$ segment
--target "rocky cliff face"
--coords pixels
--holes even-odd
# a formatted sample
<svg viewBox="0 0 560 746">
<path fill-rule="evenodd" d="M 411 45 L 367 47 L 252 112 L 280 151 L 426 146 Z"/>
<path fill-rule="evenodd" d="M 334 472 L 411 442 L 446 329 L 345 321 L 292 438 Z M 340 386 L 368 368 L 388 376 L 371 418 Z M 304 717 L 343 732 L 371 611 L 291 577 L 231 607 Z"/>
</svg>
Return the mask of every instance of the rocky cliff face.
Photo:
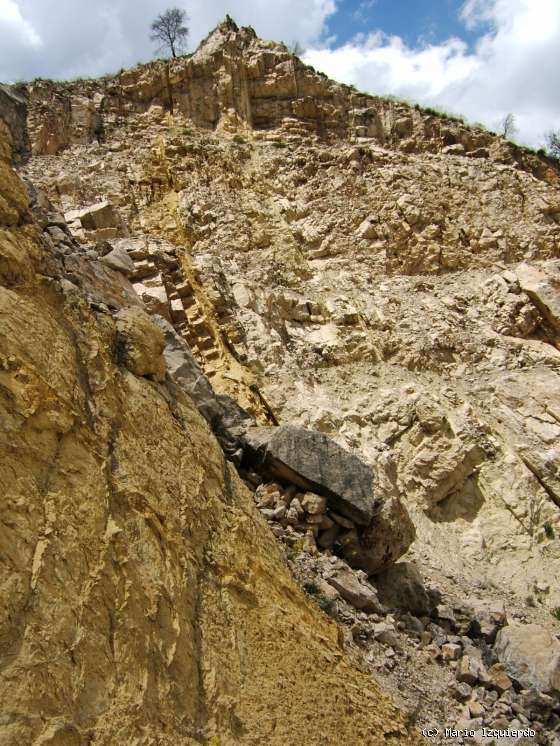
<svg viewBox="0 0 560 746">
<path fill-rule="evenodd" d="M 346 624 L 386 683 L 415 704 L 413 680 L 427 686 L 419 719 L 429 725 L 437 713 L 476 724 L 500 722 L 506 712 L 554 728 L 554 705 L 515 701 L 502 676 L 519 671 L 508 643 L 506 656 L 494 645 L 497 619 L 540 626 L 539 641 L 558 630 L 552 613 L 560 604 L 560 456 L 559 337 L 560 186 L 558 165 L 480 130 L 351 90 L 329 81 L 277 46 L 228 21 L 215 30 L 192 57 L 144 66 L 109 79 L 64 85 L 40 82 L 28 86 L 31 159 L 22 172 L 60 212 L 38 217 L 45 254 L 63 264 L 61 294 L 10 237 L 5 261 L 17 278 L 34 277 L 30 298 L 19 319 L 35 319 L 32 335 L 59 352 L 19 374 L 18 352 L 11 384 L 36 419 L 27 470 L 41 472 L 40 504 L 52 493 L 52 516 L 45 508 L 41 547 L 19 561 L 43 568 L 57 540 L 66 553 L 81 538 L 84 548 L 71 551 L 82 570 L 68 570 L 78 598 L 74 632 L 85 618 L 110 651 L 105 672 L 73 670 L 74 691 L 94 685 L 92 712 L 107 712 L 105 683 L 116 659 L 110 641 L 137 617 L 128 598 L 147 598 L 155 610 L 141 633 L 126 632 L 121 654 L 139 667 L 137 679 L 112 679 L 113 700 L 124 711 L 140 680 L 152 708 L 130 718 L 162 717 L 157 696 L 188 669 L 156 678 L 152 647 L 164 662 L 183 652 L 183 666 L 199 666 L 183 723 L 217 722 L 210 730 L 241 742 L 320 743 L 291 729 L 272 714 L 264 731 L 238 702 L 237 683 L 263 677 L 274 630 L 280 622 L 319 624 L 292 586 L 281 554 L 251 507 L 247 494 L 188 400 L 168 392 L 157 360 L 166 340 L 156 334 L 147 349 L 151 313 L 166 318 L 177 345 L 188 344 L 217 395 L 231 398 L 259 424 L 312 427 L 359 454 L 375 472 L 375 493 L 387 505 L 406 505 L 418 535 L 405 560 L 374 580 L 383 601 L 406 615 L 397 623 L 354 617 L 337 594 L 369 614 L 385 613 L 363 576 L 352 576 L 329 555 L 356 530 L 284 485 L 259 485 L 259 477 L 242 471 L 276 537 L 289 546 L 288 556 L 295 576 L 339 605 L 338 622 Z M 202 610 L 226 615 L 222 626 L 209 620 L 196 649 L 179 642 L 184 617 L 193 623 Z M 376 743 L 364 732 L 360 697 L 351 719 L 332 708 L 357 742 Z M 237 619 L 254 619 L 254 638 L 239 640 Z M 214 662 L 227 641 L 231 665 L 205 664 L 204 649 Z M 80 571 L 100 598 L 86 607 Z M 96 617 L 110 596 L 117 619 Z M 31 491 L 30 481 L 10 470 L 10 482 Z M 47 575 L 48 588 L 66 582 L 58 569 Z M 307 703 L 324 683 L 313 671 Z M 6 197 L 12 225 L 24 214 Z M 58 538 L 56 515 L 64 518 L 68 539 Z M 375 644 L 394 651 L 378 661 Z M 414 643 L 398 638 L 408 624 Z M 260 713 L 270 706 L 265 683 Z M 296 640 L 309 650 L 311 632 Z M 80 518 L 86 501 L 99 506 Z M 301 523 L 307 532 L 303 548 L 297 531 Z M 114 363 L 115 348 L 129 372 Z M 450 673 L 461 685 L 451 695 Z M 347 738 L 342 729 L 328 744 Z"/>
<path fill-rule="evenodd" d="M 83 250 L 63 231 L 64 222 L 41 195 L 32 194 L 33 219 L 27 193 L 11 165 L 12 134 L 0 117 L 0 491 L 2 495 L 0 608 L 1 700 L 0 741 L 7 746 L 27 744 L 129 744 L 340 743 L 408 742 L 401 717 L 364 670 L 359 670 L 341 650 L 336 625 L 308 600 L 292 579 L 285 558 L 244 485 L 192 401 L 166 374 L 163 332 L 152 322 L 124 275 Z M 51 248 L 58 229 L 72 250 L 65 256 Z"/>
<path fill-rule="evenodd" d="M 445 152 L 479 158 L 491 157 L 504 164 L 517 164 L 544 178 L 558 181 L 557 171 L 543 155 L 537 156 L 487 132 L 481 127 L 467 127 L 458 118 L 449 118 L 430 111 L 358 92 L 355 88 L 336 83 L 304 64 L 281 44 L 259 39 L 252 28 L 240 28 L 229 18 L 213 31 L 192 56 L 168 62 L 159 61 L 95 81 L 82 81 L 62 85 L 40 80 L 30 85 L 29 92 L 33 105 L 30 115 L 34 153 L 53 155 L 69 145 L 101 141 L 120 128 L 124 120 L 147 111 L 155 104 L 188 118 L 196 127 L 227 132 L 277 130 L 288 139 L 313 134 L 324 140 L 338 141 L 365 138 L 395 150 L 406 152 Z"/>
<path fill-rule="evenodd" d="M 27 126 L 27 104 L 25 98 L 20 95 L 11 87 L 4 86 L 0 84 L 0 115 L 5 123 L 9 128 L 12 140 L 12 157 L 16 163 L 20 163 L 28 157 L 29 153 L 29 144 Z"/>
</svg>

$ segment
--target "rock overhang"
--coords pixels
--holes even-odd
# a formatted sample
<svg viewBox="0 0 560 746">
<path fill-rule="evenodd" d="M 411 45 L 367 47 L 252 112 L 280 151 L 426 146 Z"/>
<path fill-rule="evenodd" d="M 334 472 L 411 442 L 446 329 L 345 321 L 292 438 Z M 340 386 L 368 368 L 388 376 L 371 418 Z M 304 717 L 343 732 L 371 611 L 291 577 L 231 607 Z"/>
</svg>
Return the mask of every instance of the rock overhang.
<svg viewBox="0 0 560 746">
<path fill-rule="evenodd" d="M 258 427 L 248 429 L 244 437 L 245 459 L 249 464 L 257 464 L 273 478 L 325 496 L 332 508 L 362 527 L 369 525 L 375 515 L 376 503 L 373 484 L 374 476 L 372 468 L 355 455 L 340 446 L 324 433 L 292 426 Z"/>
</svg>

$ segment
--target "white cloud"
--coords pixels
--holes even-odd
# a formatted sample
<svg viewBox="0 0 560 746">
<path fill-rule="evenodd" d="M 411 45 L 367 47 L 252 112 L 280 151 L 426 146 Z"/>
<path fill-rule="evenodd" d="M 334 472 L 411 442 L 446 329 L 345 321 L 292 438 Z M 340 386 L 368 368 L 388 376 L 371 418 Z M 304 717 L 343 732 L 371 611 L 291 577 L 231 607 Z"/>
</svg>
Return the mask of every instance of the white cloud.
<svg viewBox="0 0 560 746">
<path fill-rule="evenodd" d="M 473 29 L 480 25 L 494 20 L 494 8 L 489 0 L 466 0 L 461 10 L 460 16 L 469 29 Z"/>
<path fill-rule="evenodd" d="M 459 39 L 450 39 L 441 44 L 410 48 L 399 38 L 376 33 L 335 49 L 315 49 L 307 52 L 306 61 L 330 76 L 376 94 L 390 93 L 466 115 L 472 121 L 480 121 L 494 128 L 505 114 L 512 111 L 516 116 L 520 140 L 533 145 L 541 144 L 544 131 L 560 127 L 560 87 L 557 82 L 560 65 L 560 2 L 556 0 L 467 0 L 462 9 L 462 18 L 472 29 L 482 23 L 491 23 L 491 30 L 482 36 L 472 52 Z"/>
<path fill-rule="evenodd" d="M 0 0 L 0 80 L 30 79 L 36 76 L 62 78 L 99 75 L 154 58 L 155 48 L 149 37 L 149 25 L 157 15 L 171 5 L 182 7 L 189 13 L 191 32 L 189 46 L 192 50 L 205 35 L 229 13 L 240 25 L 253 25 L 260 36 L 288 42 L 297 40 L 304 45 L 315 43 L 324 32 L 326 20 L 336 11 L 336 0 L 203 0 Z M 42 40 L 42 49 L 36 46 Z"/>
<path fill-rule="evenodd" d="M 194 40 L 202 39 L 208 32 L 213 27 L 229 13 L 239 25 L 251 25 L 262 38 L 288 42 L 297 40 L 304 46 L 312 43 L 316 43 L 326 29 L 327 18 L 336 12 L 336 0 L 232 0 L 225 2 L 202 0 L 191 0 L 188 4 Z"/>
<path fill-rule="evenodd" d="M 15 37 L 18 42 L 26 46 L 37 47 L 41 45 L 41 39 L 33 27 L 23 16 L 20 9 L 15 0 L 0 0 L 0 28 Z"/>
<path fill-rule="evenodd" d="M 363 23 L 367 23 L 370 15 L 373 8 L 376 4 L 378 0 L 362 0 L 352 14 L 352 18 L 357 22 Z"/>
<path fill-rule="evenodd" d="M 420 92 L 429 97 L 438 96 L 449 83 L 462 80 L 477 68 L 479 62 L 473 57 L 468 55 L 466 43 L 454 38 L 442 45 L 426 47 L 418 50 L 408 48 L 399 36 L 388 37 L 378 32 L 334 50 L 329 49 L 311 50 L 306 53 L 306 61 L 335 78 L 355 84 L 359 89 L 382 90 L 383 86 L 387 92 L 396 92 L 400 95 L 414 97 Z"/>
</svg>

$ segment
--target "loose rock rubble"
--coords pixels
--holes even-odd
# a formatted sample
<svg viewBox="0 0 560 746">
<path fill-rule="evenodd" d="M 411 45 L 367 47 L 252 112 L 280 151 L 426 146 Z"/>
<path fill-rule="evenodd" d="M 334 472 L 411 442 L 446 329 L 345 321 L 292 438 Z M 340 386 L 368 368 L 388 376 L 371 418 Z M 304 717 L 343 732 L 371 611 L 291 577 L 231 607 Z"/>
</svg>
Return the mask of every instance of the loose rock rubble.
<svg viewBox="0 0 560 746">
<path fill-rule="evenodd" d="M 458 743 L 492 743 L 481 736 L 482 730 L 533 730 L 536 734 L 525 741 L 514 738 L 500 742 L 515 744 L 520 743 L 559 744 L 560 738 L 553 735 L 560 722 L 560 692 L 557 668 L 560 658 L 556 648 L 560 646 L 545 630 L 534 625 L 509 624 L 503 604 L 446 605 L 439 590 L 426 587 L 416 567 L 408 562 L 392 563 L 371 577 L 362 570 L 353 570 L 344 559 L 345 537 L 357 530 L 357 524 L 329 509 L 327 499 L 311 492 L 302 493 L 293 485 L 286 488 L 275 482 L 262 483 L 258 474 L 245 474 L 249 487 L 260 481 L 254 492 L 255 503 L 269 524 L 273 533 L 285 546 L 289 563 L 302 586 L 316 601 L 320 608 L 349 630 L 347 640 L 350 648 L 379 675 L 385 676 L 399 668 L 418 651 L 426 653 L 433 669 L 431 685 L 439 691 L 440 700 L 424 723 L 427 727 L 438 721 L 462 731 L 475 731 L 478 735 L 459 739 Z M 438 670 L 445 673 L 445 688 L 438 679 Z M 430 711 L 426 701 L 422 712 Z"/>
<path fill-rule="evenodd" d="M 286 489 L 276 483 L 266 483 L 258 486 L 254 494 L 257 506 L 271 526 L 273 533 L 291 547 L 299 543 L 311 554 L 316 554 L 320 549 L 330 549 L 336 544 L 341 548 L 349 539 L 357 535 L 357 526 L 349 519 L 331 510 L 327 510 L 327 499 L 311 492 L 301 493 L 292 485 Z"/>
<path fill-rule="evenodd" d="M 271 525 L 273 533 L 291 547 L 301 543 L 309 553 L 314 554 L 321 550 L 333 550 L 340 554 L 351 566 L 371 574 L 379 571 L 400 557 L 409 547 L 414 537 L 414 528 L 402 504 L 397 500 L 389 500 L 389 507 L 381 499 L 376 503 L 372 494 L 369 499 L 371 507 L 376 506 L 376 510 L 367 524 L 363 525 L 364 513 L 360 513 L 359 521 L 353 521 L 347 516 L 354 511 L 347 508 L 344 516 L 339 510 L 342 504 L 339 497 L 332 491 L 337 482 L 330 482 L 324 471 L 323 482 L 327 497 L 310 492 L 297 492 L 297 485 L 291 484 L 286 488 L 274 482 L 259 485 L 254 493 L 257 506 Z M 340 453 L 340 457 L 356 458 L 333 444 Z M 260 474 L 245 476 L 250 486 L 251 478 L 261 480 Z M 360 504 L 365 510 L 366 506 L 361 499 Z M 345 500 L 350 500 L 351 496 L 348 492 Z M 308 435 L 302 432 L 299 438 Z M 247 430 L 251 438 L 251 430 Z"/>
<path fill-rule="evenodd" d="M 362 571 L 353 571 L 344 561 L 328 550 L 320 554 L 304 546 L 300 552 L 297 543 L 284 536 L 290 565 L 299 581 L 323 611 L 337 620 L 346 631 L 346 647 L 401 696 L 419 727 L 447 724 L 451 729 L 476 731 L 474 737 L 458 738 L 459 743 L 492 743 L 492 737 L 484 738 L 482 728 L 489 730 L 532 730 L 536 734 L 527 738 L 500 738 L 500 742 L 511 744 L 558 744 L 560 739 L 556 733 L 560 725 L 560 704 L 557 687 L 552 692 L 549 684 L 527 680 L 525 673 L 511 661 L 523 656 L 523 648 L 515 645 L 509 661 L 504 654 L 504 640 L 517 626 L 510 626 L 503 608 L 452 606 L 436 603 L 440 596 L 436 589 L 423 589 L 431 611 L 414 615 L 404 607 L 382 604 L 378 590 L 383 586 L 383 579 L 369 578 Z M 524 636 L 541 635 L 541 643 L 529 648 L 537 659 L 539 655 L 547 656 L 544 630 L 531 632 L 530 628 L 518 627 Z M 421 715 L 414 698 L 414 692 L 423 705 Z M 390 568 L 393 574 L 405 563 L 398 563 Z M 435 738 L 434 743 L 447 743 L 449 738 Z M 414 581 L 422 582 L 417 570 Z M 542 670 L 537 662 L 533 670 Z"/>
<path fill-rule="evenodd" d="M 109 79 L 59 86 L 43 81 L 28 85 L 29 138 L 18 141 L 18 152 L 35 154 L 23 167 L 43 243 L 63 268 L 62 286 L 70 304 L 85 296 L 92 310 L 119 325 L 115 353 L 122 369 L 164 388 L 169 409 L 188 394 L 255 496 L 255 502 L 285 552 L 292 571 L 318 605 L 339 622 L 344 646 L 407 706 L 412 726 L 531 727 L 537 732 L 531 743 L 558 744 L 557 648 L 560 599 L 560 338 L 559 334 L 560 176 L 557 165 L 488 133 L 407 105 L 367 96 L 334 83 L 294 58 L 282 45 L 265 42 L 228 20 L 213 32 L 191 58 L 142 66 Z M 326 458 L 314 464 L 300 454 L 335 452 L 356 456 L 352 469 L 362 486 L 349 502 L 345 482 L 349 460 L 324 481 Z M 30 271 L 8 254 L 0 266 L 10 281 Z M 0 214 L 8 226 L 20 223 L 24 209 L 0 205 Z M 42 276 L 55 276 L 46 259 Z"/>
</svg>

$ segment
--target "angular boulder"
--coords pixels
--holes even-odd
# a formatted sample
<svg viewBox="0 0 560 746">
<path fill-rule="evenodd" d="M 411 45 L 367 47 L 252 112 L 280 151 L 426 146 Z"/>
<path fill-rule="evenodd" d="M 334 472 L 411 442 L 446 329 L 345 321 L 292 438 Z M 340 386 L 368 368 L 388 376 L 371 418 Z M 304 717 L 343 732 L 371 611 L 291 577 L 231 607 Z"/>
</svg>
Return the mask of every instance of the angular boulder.
<svg viewBox="0 0 560 746">
<path fill-rule="evenodd" d="M 383 604 L 393 609 L 410 613 L 417 616 L 429 616 L 434 608 L 434 600 L 426 589 L 422 578 L 416 566 L 410 562 L 401 562 L 390 565 L 376 576 L 374 582 L 381 600 Z"/>
<path fill-rule="evenodd" d="M 494 643 L 499 629 L 505 626 L 507 622 L 507 615 L 503 603 L 495 602 L 477 602 L 472 605 L 472 620 L 470 636 L 480 637 L 490 644 Z"/>
<path fill-rule="evenodd" d="M 87 207 L 79 211 L 78 217 L 83 227 L 88 230 L 94 230 L 106 228 L 117 227 L 120 225 L 120 219 L 113 205 L 107 201 L 103 201 Z"/>
<path fill-rule="evenodd" d="M 116 271 L 120 272 L 127 277 L 131 277 L 135 271 L 134 263 L 122 245 L 117 245 L 107 253 L 99 260 Z"/>
<path fill-rule="evenodd" d="M 404 555 L 414 541 L 416 534 L 414 525 L 402 501 L 397 497 L 391 497 L 385 499 L 378 504 L 374 515 L 367 527 L 357 531 L 349 531 L 341 537 L 342 553 L 345 559 L 351 567 L 362 569 L 370 576 L 378 573 L 395 562 Z"/>
<path fill-rule="evenodd" d="M 135 291 L 142 300 L 148 311 L 152 314 L 161 316 L 169 320 L 170 316 L 170 303 L 164 284 L 153 286 L 147 285 L 141 282 L 134 282 L 133 287 Z"/>
<path fill-rule="evenodd" d="M 329 575 L 325 578 L 327 583 L 337 590 L 340 594 L 342 598 L 357 609 L 370 613 L 381 613 L 383 608 L 378 599 L 375 590 L 368 584 L 362 583 L 350 569 L 343 567 L 341 562 L 341 566 L 333 569 Z"/>
<path fill-rule="evenodd" d="M 458 664 L 456 671 L 456 677 L 458 681 L 474 686 L 478 683 L 486 685 L 491 682 L 484 664 L 481 659 L 468 655 L 463 655 Z"/>
<path fill-rule="evenodd" d="M 342 448 L 330 438 L 322 433 L 293 426 L 251 428 L 245 433 L 244 440 L 246 452 L 245 458 L 253 465 L 258 465 L 259 470 L 266 472 L 273 480 L 295 484 L 303 490 L 313 492 L 327 497 L 329 507 L 361 526 L 369 526 L 378 509 L 373 490 L 373 470 L 356 456 Z"/>
<path fill-rule="evenodd" d="M 529 297 L 538 309 L 556 331 L 560 331 L 560 283 L 558 279 L 558 271 L 560 267 L 560 262 L 556 261 L 546 262 L 541 268 L 524 263 L 520 264 L 515 271 L 520 287 Z"/>
<path fill-rule="evenodd" d="M 498 633 L 494 647 L 494 651 L 510 677 L 526 689 L 531 689 L 548 694 L 552 693 L 556 695 L 560 693 L 560 642 L 545 628 L 536 624 L 513 624 L 501 629 Z"/>
<path fill-rule="evenodd" d="M 500 695 L 512 687 L 512 682 L 505 671 L 505 667 L 500 663 L 495 663 L 488 671 L 490 679 L 490 688 L 496 691 Z"/>
<path fill-rule="evenodd" d="M 157 381 L 163 381 L 166 373 L 166 364 L 163 356 L 164 342 L 164 335 L 146 312 L 139 308 L 131 307 L 120 310 L 115 316 L 118 334 L 117 343 L 117 355 L 118 361 L 126 366 L 133 374 L 143 377 L 150 377 Z"/>
<path fill-rule="evenodd" d="M 362 222 L 356 231 L 356 235 L 360 238 L 367 239 L 373 239 L 378 237 L 375 223 L 375 219 L 373 216 L 372 218 L 368 218 Z"/>
</svg>

